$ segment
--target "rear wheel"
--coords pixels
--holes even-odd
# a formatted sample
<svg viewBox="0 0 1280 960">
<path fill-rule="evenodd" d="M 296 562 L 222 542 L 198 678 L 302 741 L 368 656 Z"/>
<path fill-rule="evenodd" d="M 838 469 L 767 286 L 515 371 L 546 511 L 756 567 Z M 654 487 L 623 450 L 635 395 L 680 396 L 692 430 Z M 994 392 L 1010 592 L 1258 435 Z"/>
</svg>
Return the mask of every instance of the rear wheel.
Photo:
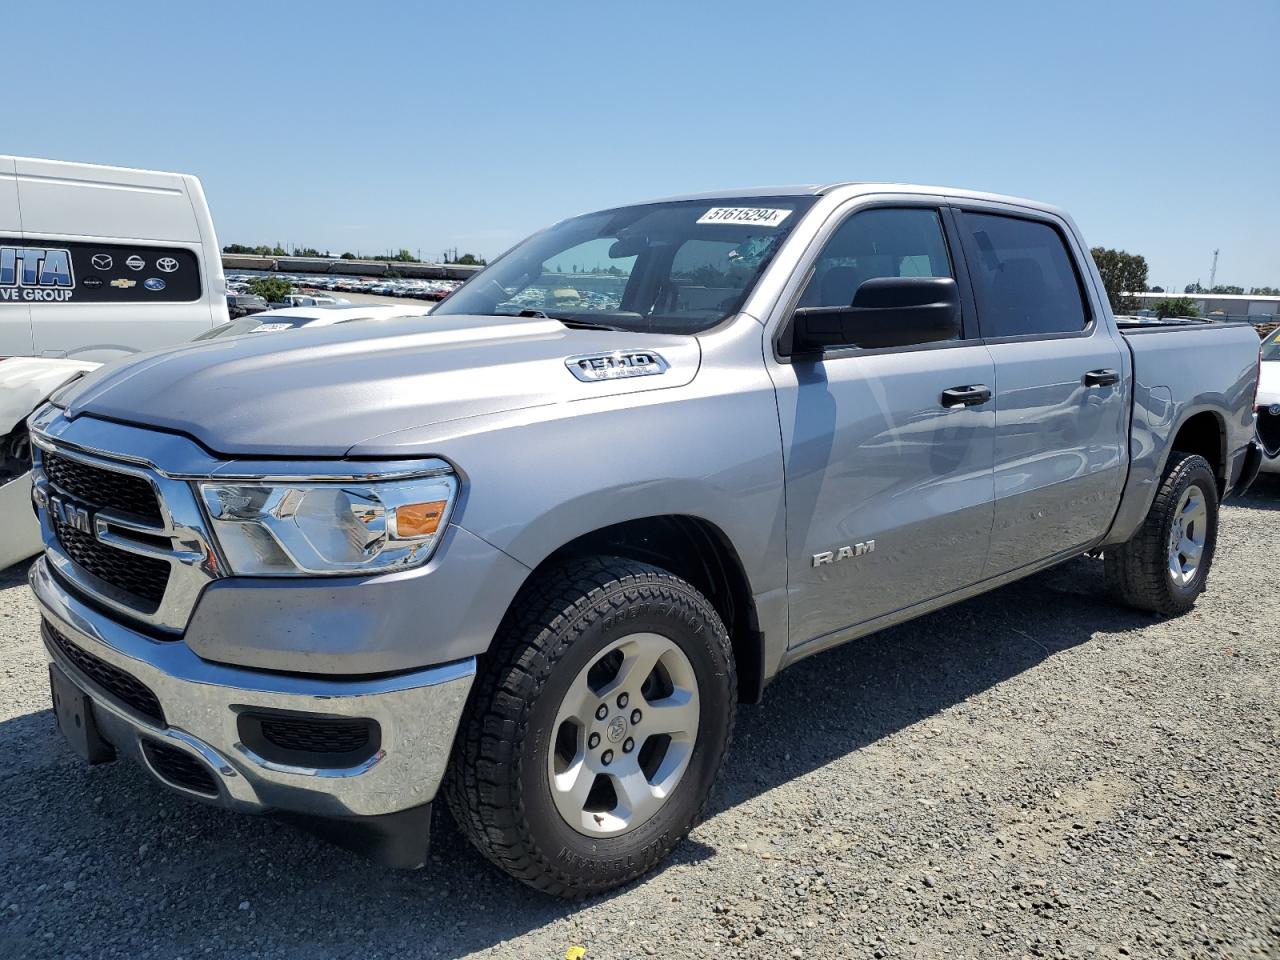
<svg viewBox="0 0 1280 960">
<path fill-rule="evenodd" d="M 709 797 L 731 737 L 737 683 L 728 635 L 713 606 L 690 584 L 652 565 L 614 558 L 576 561 L 542 576 L 521 598 L 503 626 L 474 692 L 451 761 L 445 792 L 456 821 L 481 852 L 509 874 L 540 890 L 571 898 L 597 893 L 638 877 L 660 863 L 697 822 Z"/>
<path fill-rule="evenodd" d="M 1128 543 L 1105 550 L 1105 571 L 1109 592 L 1118 600 L 1133 607 L 1165 615 L 1176 615 L 1190 610 L 1199 594 L 1204 590 L 1215 551 L 1219 508 L 1216 478 L 1208 462 L 1202 456 L 1174 452 L 1145 521 Z"/>
</svg>

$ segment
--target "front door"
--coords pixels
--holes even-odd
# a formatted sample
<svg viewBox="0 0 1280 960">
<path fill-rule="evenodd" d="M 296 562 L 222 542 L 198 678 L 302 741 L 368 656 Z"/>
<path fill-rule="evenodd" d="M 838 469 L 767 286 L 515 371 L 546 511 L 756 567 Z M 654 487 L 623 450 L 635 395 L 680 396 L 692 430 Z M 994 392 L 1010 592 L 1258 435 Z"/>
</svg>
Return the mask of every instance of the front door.
<svg viewBox="0 0 1280 960">
<path fill-rule="evenodd" d="M 966 308 L 964 333 L 955 340 L 902 348 L 832 349 L 820 358 L 773 364 L 784 452 L 792 646 L 807 643 L 976 582 L 984 567 L 993 514 L 993 403 L 964 405 L 944 400 L 945 390 L 994 384 L 991 355 L 977 338 Z M 849 306 L 861 282 L 884 276 L 957 277 L 956 262 L 940 210 L 927 204 L 860 209 L 843 220 L 824 242 L 797 306 Z"/>
<path fill-rule="evenodd" d="M 1126 399 L 1123 392 L 1124 348 L 1089 298 L 1064 223 L 973 208 L 957 214 L 977 303 L 980 328 L 996 365 L 995 518 L 985 575 L 994 576 L 1085 546 L 1102 536 L 1110 525 L 1125 477 Z"/>
</svg>

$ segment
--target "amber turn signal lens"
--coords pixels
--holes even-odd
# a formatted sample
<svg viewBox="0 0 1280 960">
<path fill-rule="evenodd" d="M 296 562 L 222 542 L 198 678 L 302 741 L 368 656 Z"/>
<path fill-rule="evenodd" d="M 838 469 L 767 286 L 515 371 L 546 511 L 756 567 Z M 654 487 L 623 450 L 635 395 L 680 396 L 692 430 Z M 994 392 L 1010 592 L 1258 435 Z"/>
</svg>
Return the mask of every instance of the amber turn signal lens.
<svg viewBox="0 0 1280 960">
<path fill-rule="evenodd" d="M 402 538 L 425 537 L 436 533 L 446 505 L 445 500 L 422 503 L 401 505 L 395 511 L 397 537 Z"/>
</svg>

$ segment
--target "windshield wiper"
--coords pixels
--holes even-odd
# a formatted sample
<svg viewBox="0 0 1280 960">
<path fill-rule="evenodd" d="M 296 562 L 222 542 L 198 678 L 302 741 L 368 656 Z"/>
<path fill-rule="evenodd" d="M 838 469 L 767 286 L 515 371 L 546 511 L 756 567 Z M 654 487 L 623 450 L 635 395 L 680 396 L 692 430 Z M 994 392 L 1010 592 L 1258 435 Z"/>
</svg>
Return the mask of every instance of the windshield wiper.
<svg viewBox="0 0 1280 960">
<path fill-rule="evenodd" d="M 628 328 L 591 321 L 574 318 L 552 318 L 558 320 L 564 325 L 572 328 L 609 331 L 614 332 L 635 332 Z"/>
<path fill-rule="evenodd" d="M 571 328 L 601 330 L 615 332 L 634 332 L 627 328 L 574 317 L 566 317 L 549 314 L 542 310 L 533 308 L 525 308 L 515 313 L 504 313 L 495 315 L 502 316 L 514 316 L 524 318 L 549 319 L 557 321 Z"/>
</svg>

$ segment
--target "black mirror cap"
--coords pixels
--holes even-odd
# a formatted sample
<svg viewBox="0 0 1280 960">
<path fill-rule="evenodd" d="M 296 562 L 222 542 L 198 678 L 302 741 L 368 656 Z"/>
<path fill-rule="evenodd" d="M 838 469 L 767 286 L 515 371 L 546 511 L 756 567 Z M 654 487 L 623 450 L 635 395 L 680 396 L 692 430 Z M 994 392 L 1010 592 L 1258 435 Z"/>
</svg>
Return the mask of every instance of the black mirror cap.
<svg viewBox="0 0 1280 960">
<path fill-rule="evenodd" d="M 958 288 L 953 278 L 883 277 L 866 280 L 859 286 L 850 307 L 806 307 L 797 309 L 779 346 L 781 355 L 797 357 L 819 357 L 825 350 L 846 347 L 869 349 L 912 346 L 954 339 L 961 334 L 961 312 Z"/>
</svg>

